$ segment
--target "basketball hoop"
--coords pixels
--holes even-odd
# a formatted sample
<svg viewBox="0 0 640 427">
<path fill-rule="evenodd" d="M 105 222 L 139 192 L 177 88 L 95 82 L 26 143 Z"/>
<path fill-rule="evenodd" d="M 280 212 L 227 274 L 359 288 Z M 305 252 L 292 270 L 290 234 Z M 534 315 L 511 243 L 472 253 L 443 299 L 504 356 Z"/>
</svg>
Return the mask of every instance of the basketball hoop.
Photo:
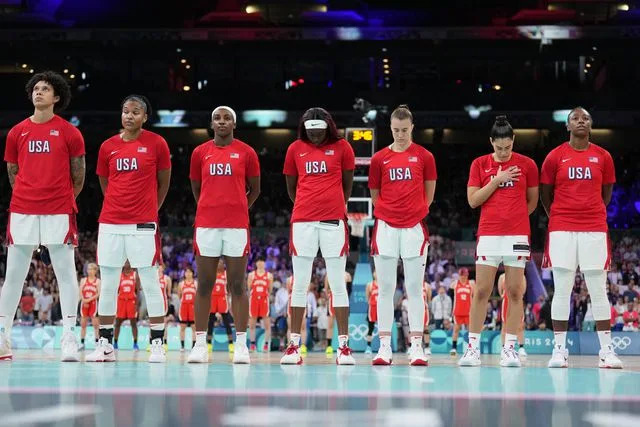
<svg viewBox="0 0 640 427">
<path fill-rule="evenodd" d="M 355 237 L 360 237 L 360 238 L 364 237 L 365 220 L 368 218 L 368 214 L 362 213 L 352 212 L 354 213 L 347 213 L 348 224 L 351 230 L 351 235 Z"/>
</svg>

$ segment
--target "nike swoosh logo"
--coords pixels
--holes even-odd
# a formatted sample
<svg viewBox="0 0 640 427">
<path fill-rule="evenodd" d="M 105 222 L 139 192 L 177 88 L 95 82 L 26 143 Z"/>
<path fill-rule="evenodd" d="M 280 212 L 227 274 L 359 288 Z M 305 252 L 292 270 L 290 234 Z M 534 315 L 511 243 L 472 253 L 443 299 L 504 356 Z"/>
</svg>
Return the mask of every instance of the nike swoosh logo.
<svg viewBox="0 0 640 427">
<path fill-rule="evenodd" d="M 23 133 L 21 133 L 21 136 L 23 136 L 27 135 L 30 131 Z"/>
<path fill-rule="evenodd" d="M 306 153 L 302 153 L 298 156 L 302 157 L 306 156 L 308 153 L 309 152 L 304 152 Z"/>
<path fill-rule="evenodd" d="M 206 156 L 205 155 L 205 160 L 206 160 L 214 155 L 211 154 Z"/>
<path fill-rule="evenodd" d="M 485 170 L 485 173 L 487 173 L 491 172 L 492 169 L 487 169 L 489 170 Z"/>
<path fill-rule="evenodd" d="M 561 160 L 563 164 L 564 163 L 568 161 L 571 160 L 570 158 L 568 159 L 563 159 Z"/>
<path fill-rule="evenodd" d="M 382 162 L 384 163 L 382 164 L 389 164 L 387 163 L 391 162 L 391 160 L 387 160 Z"/>
<path fill-rule="evenodd" d="M 114 151 L 113 152 L 112 150 L 111 155 L 114 155 L 118 153 L 120 151 L 118 150 Z"/>
<path fill-rule="evenodd" d="M 104 355 L 109 355 L 113 353 L 113 350 L 109 352 L 104 352 Z"/>
</svg>

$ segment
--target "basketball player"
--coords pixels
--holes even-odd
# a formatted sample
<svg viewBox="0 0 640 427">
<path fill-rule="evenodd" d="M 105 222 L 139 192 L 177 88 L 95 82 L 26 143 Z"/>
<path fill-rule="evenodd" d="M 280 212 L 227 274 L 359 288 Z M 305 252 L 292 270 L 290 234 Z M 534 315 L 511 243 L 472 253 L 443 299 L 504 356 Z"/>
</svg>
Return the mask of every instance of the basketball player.
<svg viewBox="0 0 640 427">
<path fill-rule="evenodd" d="M 149 101 L 141 95 L 129 95 L 122 101 L 121 110 L 122 133 L 109 138 L 100 147 L 96 171 L 104 197 L 103 207 L 99 219 L 97 261 L 100 267 L 102 286 L 98 306 L 100 318 L 100 338 L 98 348 L 85 359 L 92 362 L 116 361 L 112 345 L 113 323 L 116 312 L 116 294 L 123 265 L 128 258 L 132 268 L 136 269 L 145 297 L 150 324 L 151 353 L 148 361 L 152 363 L 161 363 L 167 361 L 163 344 L 165 317 L 164 301 L 159 283 L 158 264 L 162 262 L 161 242 L 158 227 L 158 211 L 165 199 L 169 186 L 171 171 L 171 160 L 167 142 L 161 136 L 142 128 L 152 113 Z"/>
<path fill-rule="evenodd" d="M 293 276 L 287 278 L 286 283 L 287 290 L 289 294 L 289 300 L 287 308 L 287 340 L 291 341 L 292 310 L 293 309 L 291 302 L 293 287 Z M 303 321 L 301 326 L 300 335 L 300 353 L 304 355 L 307 353 L 307 348 L 306 344 L 307 340 L 307 329 L 306 314 L 307 316 L 306 304 L 302 315 Z"/>
<path fill-rule="evenodd" d="M 158 267 L 158 272 L 159 282 L 162 294 L 164 301 L 164 329 L 163 344 L 166 352 L 167 348 L 167 343 L 168 323 L 172 317 L 168 312 L 169 306 L 168 302 L 171 295 L 172 287 L 173 285 L 171 277 L 165 274 L 165 263 L 160 263 Z M 147 347 L 149 352 L 151 348 L 151 345 Z"/>
<path fill-rule="evenodd" d="M 348 329 L 349 303 L 344 274 L 349 247 L 348 229 L 346 223 L 346 204 L 351 194 L 355 164 L 354 152 L 348 142 L 339 136 L 333 119 L 327 111 L 321 108 L 310 108 L 303 115 L 300 121 L 297 140 L 288 147 L 283 170 L 286 180 L 288 194 L 294 204 L 291 220 L 290 252 L 292 257 L 293 274 L 291 340 L 281 360 L 281 364 L 303 364 L 300 352 L 300 332 L 307 303 L 307 291 L 310 283 L 314 258 L 320 249 L 325 262 L 328 279 L 332 285 L 334 305 L 338 326 L 338 354 L 336 362 L 341 365 L 352 365 L 356 363 L 348 344 Z"/>
<path fill-rule="evenodd" d="M 4 159 L 7 163 L 9 183 L 12 189 L 7 228 L 7 243 L 8 247 L 5 282 L 0 297 L 0 359 L 12 360 L 11 340 L 11 328 L 22 293 L 23 285 L 29 269 L 33 251 L 40 245 L 47 246 L 60 291 L 60 301 L 63 320 L 63 335 L 61 343 L 61 361 L 79 361 L 78 343 L 74 332 L 78 303 L 78 285 L 73 251 L 78 239 L 75 216 L 78 211 L 75 200 L 83 188 L 85 175 L 85 150 L 83 137 L 76 128 L 56 114 L 65 109 L 69 103 L 71 96 L 69 86 L 63 77 L 50 71 L 33 75 L 25 87 L 27 96 L 34 106 L 33 115 L 14 126 L 7 135 Z"/>
<path fill-rule="evenodd" d="M 211 304 L 207 332 L 207 341 L 210 353 L 213 348 L 213 333 L 216 314 L 220 315 L 226 331 L 228 340 L 228 351 L 233 354 L 234 348 L 231 324 L 232 318 L 229 309 L 227 291 L 227 282 L 225 268 L 222 258 L 218 263 L 216 281 L 213 287 L 211 297 Z"/>
<path fill-rule="evenodd" d="M 183 352 L 185 348 L 185 335 L 186 327 L 191 327 L 192 344 L 192 348 L 195 342 L 195 334 L 192 326 L 195 321 L 195 313 L 194 308 L 196 292 L 199 283 L 194 278 L 194 274 L 191 267 L 187 267 L 184 274 L 184 279 L 179 284 L 179 297 L 181 298 L 179 314 L 180 330 L 181 352 Z"/>
<path fill-rule="evenodd" d="M 368 303 L 368 310 L 367 314 L 368 330 L 366 338 L 367 344 L 365 351 L 365 354 L 372 354 L 371 344 L 377 316 L 378 286 L 376 279 L 376 273 L 374 270 L 373 275 L 373 281 L 367 284 L 365 290 L 366 299 Z"/>
<path fill-rule="evenodd" d="M 269 297 L 271 294 L 273 279 L 273 275 L 265 270 L 265 262 L 264 258 L 260 257 L 256 259 L 256 270 L 248 274 L 247 282 L 250 292 L 250 316 L 249 321 L 251 349 L 252 353 L 256 351 L 256 322 L 262 320 L 262 326 L 265 332 L 265 342 L 262 351 L 266 352 L 270 351 L 271 335 L 271 320 L 269 316 Z"/>
<path fill-rule="evenodd" d="M 464 325 L 468 332 L 469 326 L 469 319 L 473 290 L 472 286 L 474 282 L 468 280 L 469 272 L 467 268 L 464 267 L 459 269 L 459 280 L 453 285 L 454 293 L 454 305 L 453 309 L 454 323 L 454 327 L 452 339 L 452 348 L 450 352 L 451 356 L 457 356 L 457 342 L 460 330 L 463 325 Z"/>
<path fill-rule="evenodd" d="M 133 348 L 135 351 L 140 350 L 137 341 L 138 336 L 137 321 L 138 314 L 137 309 L 137 294 L 140 286 L 138 274 L 130 267 L 130 263 L 126 261 L 121 274 L 120 283 L 118 289 L 118 295 L 117 310 L 115 322 L 115 327 L 113 339 L 113 345 L 114 349 L 118 349 L 118 342 L 121 325 L 125 320 L 129 320 L 131 326 L 133 338 Z"/>
<path fill-rule="evenodd" d="M 502 299 L 501 312 L 501 317 L 503 320 L 503 326 L 501 332 L 501 338 L 504 345 L 506 331 L 504 323 L 508 315 L 509 300 L 508 295 L 505 291 L 504 283 L 505 281 L 505 275 L 503 272 L 498 279 L 498 288 L 499 294 Z M 518 351 L 521 360 L 525 360 L 528 356 L 524 347 L 524 313 L 523 311 L 522 320 L 517 331 L 517 337 L 519 346 Z M 523 296 L 526 292 L 526 278 L 523 277 L 523 281 L 521 285 L 523 287 L 522 292 Z"/>
<path fill-rule="evenodd" d="M 408 301 L 408 315 L 411 346 L 409 352 L 410 364 L 414 366 L 426 366 L 428 362 L 422 346 L 424 329 L 425 307 L 423 296 L 423 282 L 429 242 L 428 230 L 424 221 L 434 197 L 437 175 L 434 156 L 421 146 L 412 142 L 413 117 L 407 105 L 400 105 L 391 115 L 391 129 L 394 142 L 373 155 L 369 172 L 369 185 L 376 220 L 372 234 L 371 253 L 374 258 L 379 288 L 377 312 L 380 347 L 372 365 L 388 365 L 392 364 L 391 331 L 393 320 L 393 296 L 396 288 L 398 259 L 402 259 L 404 267 L 404 283 Z"/>
<path fill-rule="evenodd" d="M 196 298 L 195 310 L 196 320 L 196 344 L 189 355 L 188 363 L 207 363 L 209 356 L 206 340 L 211 294 L 216 278 L 220 257 L 224 256 L 227 278 L 227 285 L 232 297 L 232 309 L 236 330 L 233 363 L 250 364 L 246 333 L 248 321 L 249 305 L 245 278 L 249 248 L 249 222 L 248 211 L 260 194 L 260 164 L 255 150 L 233 136 L 237 121 L 235 112 L 228 106 L 219 106 L 212 111 L 212 126 L 214 138 L 196 147 L 191 156 L 190 177 L 193 194 L 197 204 L 193 242 L 200 282 Z"/>
<path fill-rule="evenodd" d="M 481 365 L 480 352 L 480 336 L 487 310 L 487 304 L 495 282 L 495 276 L 500 263 L 504 264 L 506 277 L 505 288 L 511 303 L 505 326 L 506 330 L 505 341 L 501 354 L 500 365 L 504 367 L 521 367 L 520 360 L 515 345 L 517 334 L 523 311 L 523 290 L 521 286 L 525 264 L 530 255 L 529 239 L 530 235 L 529 216 L 536 208 L 538 196 L 538 170 L 533 160 L 513 151 L 514 131 L 505 116 L 498 116 L 490 132 L 490 141 L 495 152 L 475 159 L 471 166 L 467 189 L 468 202 L 471 208 L 481 207 L 476 254 L 476 286 L 472 295 L 469 324 L 469 342 L 465 353 L 457 363 L 461 366 L 477 366 Z"/>
<path fill-rule="evenodd" d="M 81 279 L 80 284 L 81 312 L 81 330 L 80 334 L 81 340 L 81 349 L 84 349 L 87 324 L 89 320 L 92 322 L 95 338 L 94 337 L 96 344 L 99 337 L 98 333 L 99 327 L 99 321 L 97 315 L 97 301 L 100 291 L 100 280 L 97 276 L 98 268 L 96 264 L 90 263 L 87 267 L 87 277 Z"/>
<path fill-rule="evenodd" d="M 332 345 L 332 341 L 334 328 L 335 310 L 333 304 L 333 296 L 328 279 L 328 275 L 325 275 L 324 280 L 324 288 L 326 292 L 327 296 L 328 311 L 327 328 L 326 346 L 325 353 L 328 355 L 332 355 L 334 351 Z M 345 283 L 349 283 L 352 282 L 351 274 L 347 271 L 344 272 L 345 279 Z M 350 295 L 349 288 L 347 286 L 347 294 Z"/>
<path fill-rule="evenodd" d="M 543 163 L 541 177 L 541 200 L 544 208 L 549 217 L 547 245 L 543 266 L 552 267 L 555 290 L 551 308 L 555 341 L 553 353 L 548 366 L 556 368 L 568 367 L 568 352 L 565 347 L 569 313 L 569 304 L 577 266 L 583 274 L 591 298 L 593 314 L 600 343 L 599 368 L 622 368 L 622 363 L 615 353 L 611 343 L 610 320 L 610 307 L 606 292 L 606 275 L 610 262 L 606 205 L 610 202 L 615 181 L 615 170 L 612 158 L 608 151 L 589 141 L 592 124 L 591 114 L 583 108 L 577 107 L 570 112 L 567 121 L 567 128 L 570 134 L 570 139 L 550 152 Z"/>
</svg>

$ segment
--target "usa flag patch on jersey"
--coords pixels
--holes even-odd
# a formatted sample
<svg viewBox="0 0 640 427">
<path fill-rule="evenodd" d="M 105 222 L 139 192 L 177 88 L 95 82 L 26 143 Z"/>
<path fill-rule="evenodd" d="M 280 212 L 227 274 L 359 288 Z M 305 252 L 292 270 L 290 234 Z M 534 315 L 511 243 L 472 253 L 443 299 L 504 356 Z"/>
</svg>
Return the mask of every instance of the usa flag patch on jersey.
<svg viewBox="0 0 640 427">
<path fill-rule="evenodd" d="M 417 162 L 418 160 L 419 159 L 415 156 L 412 156 L 408 158 L 408 161 L 411 162 Z"/>
<path fill-rule="evenodd" d="M 137 152 L 142 153 L 147 153 L 147 147 L 140 146 L 139 148 L 138 146 Z"/>
<path fill-rule="evenodd" d="M 599 161 L 598 157 L 589 157 L 589 162 L 594 163 L 598 163 Z"/>
<path fill-rule="evenodd" d="M 230 158 L 237 159 L 239 159 L 239 153 L 231 153 L 230 156 Z"/>
<path fill-rule="evenodd" d="M 334 150 L 326 150 L 325 153 L 325 155 L 334 155 Z"/>
<path fill-rule="evenodd" d="M 57 130 L 50 130 L 50 136 L 59 136 L 59 131 Z"/>
</svg>

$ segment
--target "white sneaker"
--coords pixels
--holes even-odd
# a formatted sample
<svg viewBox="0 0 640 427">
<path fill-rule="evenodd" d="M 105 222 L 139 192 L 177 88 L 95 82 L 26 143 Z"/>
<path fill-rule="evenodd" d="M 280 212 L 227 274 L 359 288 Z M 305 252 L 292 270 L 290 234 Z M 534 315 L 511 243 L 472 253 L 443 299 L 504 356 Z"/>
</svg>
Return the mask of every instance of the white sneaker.
<svg viewBox="0 0 640 427">
<path fill-rule="evenodd" d="M 364 354 L 369 355 L 373 354 L 372 353 L 372 350 L 370 346 L 368 345 L 365 350 Z"/>
<path fill-rule="evenodd" d="M 355 365 L 356 363 L 354 358 L 352 354 L 352 351 L 349 346 L 345 344 L 343 347 L 338 347 L 338 354 L 336 358 L 336 365 Z"/>
<path fill-rule="evenodd" d="M 599 355 L 599 368 L 622 369 L 623 367 L 622 362 L 617 356 L 612 347 L 613 346 L 608 346 L 607 348 L 600 350 Z"/>
<path fill-rule="evenodd" d="M 148 361 L 150 363 L 166 363 L 166 353 L 161 339 L 157 338 L 152 341 L 150 348 L 150 355 Z"/>
<path fill-rule="evenodd" d="M 431 349 L 432 348 L 428 347 L 424 349 L 424 353 L 426 356 L 428 360 L 432 354 Z"/>
<path fill-rule="evenodd" d="M 66 362 L 79 362 L 80 358 L 79 351 L 79 347 L 77 339 L 74 333 L 69 331 L 64 334 L 61 341 L 61 351 L 62 349 L 61 361 Z"/>
<path fill-rule="evenodd" d="M 502 348 L 501 354 L 500 367 L 521 367 L 521 364 L 518 353 L 514 348 Z"/>
<path fill-rule="evenodd" d="M 284 354 L 281 359 L 280 364 L 285 365 L 301 365 L 303 362 L 300 352 L 299 346 L 294 345 L 293 342 L 290 342 L 286 349 Z"/>
<path fill-rule="evenodd" d="M 552 356 L 548 363 L 548 368 L 568 368 L 568 350 L 561 350 L 554 348 L 552 354 Z"/>
<path fill-rule="evenodd" d="M 518 351 L 519 356 L 521 360 L 525 361 L 527 359 L 528 355 L 524 347 L 520 347 Z"/>
<path fill-rule="evenodd" d="M 475 349 L 469 345 L 465 352 L 458 362 L 458 366 L 464 367 L 467 366 L 480 366 L 481 364 L 480 353 L 479 349 Z"/>
<path fill-rule="evenodd" d="M 234 347 L 233 364 L 250 364 L 250 359 L 249 350 L 246 344 L 240 344 L 236 343 Z"/>
<path fill-rule="evenodd" d="M 9 339 L 5 333 L 0 333 L 0 360 L 12 360 L 12 354 L 11 343 Z"/>
<path fill-rule="evenodd" d="M 86 362 L 115 362 L 116 360 L 114 348 L 112 344 L 110 344 L 106 338 L 100 338 L 96 347 L 94 351 L 86 356 L 85 359 Z"/>
<path fill-rule="evenodd" d="M 412 345 L 410 348 L 410 358 L 409 356 L 411 366 L 428 366 L 428 360 L 421 345 Z"/>
<path fill-rule="evenodd" d="M 201 345 L 196 344 L 192 348 L 188 356 L 187 361 L 189 363 L 209 363 L 209 356 L 208 349 L 207 345 Z"/>
<path fill-rule="evenodd" d="M 457 356 L 457 350 L 454 348 L 453 347 L 450 351 L 450 356 L 455 357 Z"/>
<path fill-rule="evenodd" d="M 372 359 L 372 365 L 380 365 L 387 366 L 392 364 L 392 350 L 390 346 L 385 345 L 381 345 L 376 356 Z"/>
</svg>

